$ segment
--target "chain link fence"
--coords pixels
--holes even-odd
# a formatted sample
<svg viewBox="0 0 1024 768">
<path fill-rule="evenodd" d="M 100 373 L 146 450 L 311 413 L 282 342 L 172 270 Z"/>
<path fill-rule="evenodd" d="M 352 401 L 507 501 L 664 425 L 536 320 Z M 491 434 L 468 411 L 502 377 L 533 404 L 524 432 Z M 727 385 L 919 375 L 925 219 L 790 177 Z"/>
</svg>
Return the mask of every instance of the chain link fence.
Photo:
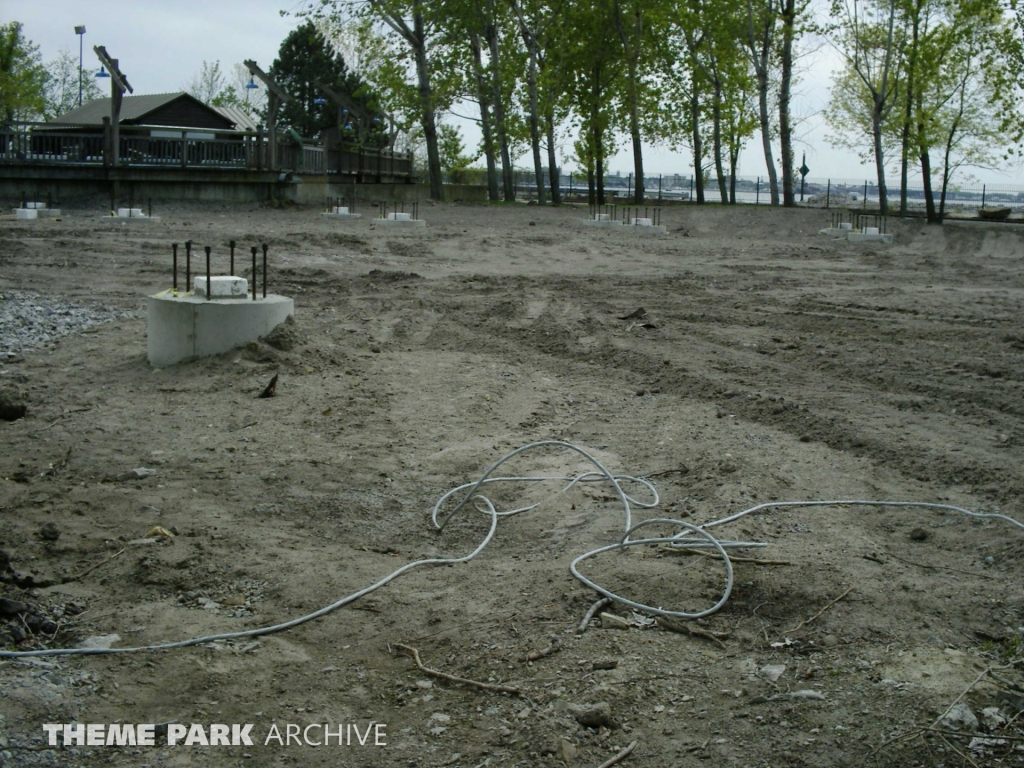
<svg viewBox="0 0 1024 768">
<path fill-rule="evenodd" d="M 807 177 L 796 181 L 795 197 L 798 203 L 809 207 L 877 210 L 879 206 L 878 181 L 866 179 Z M 952 183 L 946 193 L 945 210 L 947 214 L 974 212 L 980 208 L 1009 207 L 1013 213 L 1024 213 L 1024 185 L 973 183 Z M 691 174 L 644 174 L 645 199 L 650 202 L 691 202 L 696 200 L 695 177 Z M 767 177 L 737 176 L 735 183 L 735 203 L 769 205 L 772 201 Z M 631 202 L 635 189 L 635 176 L 618 173 L 604 176 L 604 191 L 609 201 Z M 564 173 L 559 176 L 559 187 L 563 198 L 574 201 L 587 201 L 588 183 L 586 174 Z M 536 177 L 533 170 L 515 169 L 514 182 L 517 199 L 537 199 Z M 486 172 L 481 169 L 467 169 L 446 175 L 446 181 L 486 186 Z M 910 212 L 925 212 L 925 197 L 923 185 L 910 183 L 907 188 L 907 207 Z M 706 203 L 723 203 L 722 197 L 716 176 L 704 180 L 704 198 Z M 898 180 L 886 180 L 889 211 L 900 210 L 900 184 Z M 934 205 L 939 206 L 941 186 L 933 185 Z M 550 176 L 544 172 L 545 196 L 550 197 Z M 731 179 L 726 178 L 727 195 L 731 195 Z M 782 193 L 780 177 L 779 182 L 780 199 Z"/>
</svg>

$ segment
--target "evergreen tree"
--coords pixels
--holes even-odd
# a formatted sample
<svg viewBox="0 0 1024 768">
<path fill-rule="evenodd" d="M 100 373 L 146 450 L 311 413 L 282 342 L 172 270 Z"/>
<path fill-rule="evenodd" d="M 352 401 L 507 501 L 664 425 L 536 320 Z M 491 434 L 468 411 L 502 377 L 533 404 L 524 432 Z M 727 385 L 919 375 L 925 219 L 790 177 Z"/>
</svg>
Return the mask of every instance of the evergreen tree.
<svg viewBox="0 0 1024 768">
<path fill-rule="evenodd" d="M 314 103 L 323 95 L 315 85 L 320 82 L 358 107 L 356 111 L 370 116 L 368 132 L 374 136 L 384 132 L 383 118 L 379 114 L 372 94 L 359 77 L 350 72 L 341 54 L 335 51 L 322 33 L 312 21 L 307 21 L 288 35 L 280 47 L 278 57 L 273 63 L 268 73 L 291 98 L 278 111 L 277 122 L 279 130 L 290 127 L 304 137 L 314 137 L 324 128 L 339 127 L 345 134 L 354 132 L 354 127 L 361 115 L 351 115 L 329 102 L 321 105 Z"/>
</svg>

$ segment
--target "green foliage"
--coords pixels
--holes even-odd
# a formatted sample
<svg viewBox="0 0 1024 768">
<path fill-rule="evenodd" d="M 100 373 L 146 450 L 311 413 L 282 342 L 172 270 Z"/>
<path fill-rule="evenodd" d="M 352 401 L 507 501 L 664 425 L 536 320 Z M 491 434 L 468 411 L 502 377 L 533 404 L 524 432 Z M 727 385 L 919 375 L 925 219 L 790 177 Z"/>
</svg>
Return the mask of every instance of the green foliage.
<svg viewBox="0 0 1024 768">
<path fill-rule="evenodd" d="M 465 149 L 460 130 L 455 126 L 443 123 L 438 126 L 438 142 L 442 169 L 449 173 L 453 171 L 466 168 L 473 163 L 476 157 L 465 154 Z"/>
<path fill-rule="evenodd" d="M 1012 55 L 1014 34 L 995 0 L 917 0 L 899 5 L 896 29 L 892 36 L 900 59 L 894 63 L 889 103 L 895 105 L 882 114 L 882 146 L 886 157 L 896 158 L 906 126 L 912 140 L 911 157 L 919 162 L 924 154 L 931 156 L 930 174 L 944 188 L 958 169 L 967 166 L 993 167 L 1021 142 L 1020 89 L 1014 85 L 1020 74 Z M 863 54 L 859 72 L 852 58 L 835 77 L 826 118 L 835 130 L 832 144 L 858 151 L 865 162 L 874 156 L 871 144 L 872 116 L 881 82 L 865 78 L 865 73 L 881 74 L 879 67 L 864 67 L 863 61 L 880 61 L 889 42 L 885 25 L 861 26 L 859 44 Z M 908 124 L 905 107 L 909 95 L 911 106 Z"/>
<path fill-rule="evenodd" d="M 379 136 L 384 131 L 383 122 L 375 105 L 375 97 L 358 76 L 350 72 L 341 54 L 337 53 L 319 28 L 311 21 L 307 21 L 288 35 L 281 45 L 279 52 L 268 73 L 291 98 L 278 110 L 277 121 L 279 128 L 291 127 L 304 137 L 316 136 L 323 129 L 334 127 L 344 130 L 355 117 L 339 113 L 338 106 L 329 102 L 320 106 L 314 102 L 323 95 L 316 86 L 317 81 L 349 99 L 370 116 L 368 129 Z"/>
<path fill-rule="evenodd" d="M 41 61 L 38 48 L 23 36 L 21 23 L 13 21 L 0 27 L 0 119 L 6 121 L 35 119 L 41 116 L 45 108 L 45 92 L 47 73 Z"/>
</svg>

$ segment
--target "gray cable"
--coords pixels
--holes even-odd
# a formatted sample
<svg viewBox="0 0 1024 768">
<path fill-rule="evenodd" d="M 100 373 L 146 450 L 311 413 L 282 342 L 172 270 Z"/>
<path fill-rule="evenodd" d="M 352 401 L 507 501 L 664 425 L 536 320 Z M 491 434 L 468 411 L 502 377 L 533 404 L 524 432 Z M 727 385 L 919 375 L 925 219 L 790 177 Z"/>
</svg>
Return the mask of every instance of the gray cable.
<svg viewBox="0 0 1024 768">
<path fill-rule="evenodd" d="M 525 445 L 507 454 L 494 464 L 476 482 L 462 485 L 446 493 L 434 506 L 430 519 L 440 532 L 471 499 L 475 508 L 491 517 L 488 533 L 474 550 L 463 557 L 422 559 L 408 563 L 371 585 L 344 597 L 316 611 L 282 623 L 250 630 L 204 636 L 176 642 L 126 648 L 72 648 L 29 651 L 0 651 L 0 658 L 15 658 L 68 655 L 100 655 L 176 649 L 218 641 L 259 637 L 292 628 L 343 607 L 387 584 L 399 576 L 417 567 L 468 562 L 481 552 L 494 537 L 499 518 L 535 508 L 537 504 L 499 513 L 490 500 L 477 492 L 484 485 L 497 482 L 538 482 L 548 480 L 569 481 L 563 492 L 579 482 L 609 482 L 615 490 L 623 506 L 626 530 L 618 542 L 578 555 L 570 565 L 570 572 L 584 584 L 610 599 L 635 609 L 662 616 L 681 618 L 697 618 L 714 613 L 726 603 L 733 589 L 733 572 L 727 549 L 737 547 L 764 547 L 765 543 L 722 541 L 713 536 L 705 529 L 732 522 L 759 510 L 780 507 L 854 505 L 865 506 L 914 507 L 955 511 L 977 519 L 1001 519 L 1024 530 L 1024 524 L 1005 515 L 994 513 L 975 513 L 955 506 L 921 502 L 869 501 L 861 500 L 772 502 L 760 504 L 730 516 L 699 525 L 666 518 L 655 518 L 631 525 L 631 504 L 641 508 L 654 508 L 659 502 L 657 491 L 649 481 L 637 477 L 612 475 L 596 458 L 578 446 L 563 441 L 547 440 Z M 721 598 L 710 608 L 697 612 L 673 611 L 632 601 L 608 590 L 579 573 L 577 565 L 602 553 L 645 544 L 662 544 L 682 548 L 712 548 L 721 557 L 726 573 L 726 583 Z M 540 447 L 566 448 L 580 454 L 598 469 L 571 477 L 489 477 L 497 468 L 520 453 Z M 630 539 L 635 531 L 652 524 L 662 524 L 685 530 L 670 536 Z M 619 481 L 635 482 L 651 490 L 653 502 L 641 502 L 626 495 Z M 468 488 L 465 496 L 439 523 L 438 516 L 442 505 L 455 494 Z"/>
</svg>

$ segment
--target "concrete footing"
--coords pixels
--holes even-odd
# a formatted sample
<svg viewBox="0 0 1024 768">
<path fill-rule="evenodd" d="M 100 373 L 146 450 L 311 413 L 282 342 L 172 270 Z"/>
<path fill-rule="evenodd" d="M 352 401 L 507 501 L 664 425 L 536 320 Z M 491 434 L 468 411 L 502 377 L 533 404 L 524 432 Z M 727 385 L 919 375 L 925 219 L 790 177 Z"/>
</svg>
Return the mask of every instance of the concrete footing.
<svg viewBox="0 0 1024 768">
<path fill-rule="evenodd" d="M 210 281 L 212 299 L 237 298 L 247 298 L 248 292 L 248 281 L 244 278 L 233 276 L 211 276 Z M 207 293 L 206 288 L 207 280 L 205 276 L 194 276 L 193 292 L 195 296 L 205 298 Z"/>
<path fill-rule="evenodd" d="M 876 232 L 861 232 L 853 231 L 848 234 L 847 240 L 850 242 L 879 242 L 891 244 L 893 238 L 892 234 L 883 234 L 878 232 L 876 228 L 865 228 L 868 229 L 876 229 Z"/>
<path fill-rule="evenodd" d="M 877 227 L 865 227 L 861 230 L 853 230 L 848 226 L 836 228 L 830 227 L 819 231 L 819 233 L 837 240 L 846 240 L 850 242 L 881 242 L 887 244 L 891 244 L 893 240 L 892 233 L 880 233 Z"/>
<path fill-rule="evenodd" d="M 599 228 L 606 228 L 621 227 L 623 222 L 616 220 L 612 220 L 609 218 L 596 218 L 582 221 L 584 226 Z M 606 214 L 598 214 L 598 216 L 606 216 Z"/>
<path fill-rule="evenodd" d="M 173 296 L 169 292 L 148 297 L 147 354 L 149 362 L 156 367 L 163 367 L 225 352 L 266 335 L 289 316 L 294 314 L 294 300 L 283 296 L 271 295 L 254 301 L 248 298 L 210 300 L 194 296 Z"/>
<path fill-rule="evenodd" d="M 142 214 L 124 215 L 120 215 L 120 210 L 127 210 L 125 209 L 119 209 L 118 215 L 108 216 L 101 217 L 101 220 L 110 222 L 123 223 L 151 223 L 160 221 L 162 217 L 156 216 L 147 216 Z"/>
<path fill-rule="evenodd" d="M 819 234 L 827 236 L 834 239 L 841 239 L 846 240 L 851 231 L 849 228 L 839 228 L 829 227 L 818 231 Z"/>
<path fill-rule="evenodd" d="M 397 212 L 388 213 L 387 218 L 380 218 L 372 220 L 374 225 L 403 227 L 426 227 L 425 220 L 412 219 L 411 213 Z"/>
<path fill-rule="evenodd" d="M 320 217 L 337 220 L 349 220 L 361 218 L 361 214 L 350 212 L 348 206 L 335 206 L 329 211 L 321 213 Z"/>
<path fill-rule="evenodd" d="M 648 235 L 658 235 L 667 233 L 667 226 L 662 225 L 642 224 L 629 224 L 624 231 L 629 231 L 632 233 L 643 236 Z M 650 221 L 650 220 L 641 219 L 640 221 Z"/>
<path fill-rule="evenodd" d="M 13 208 L 12 211 L 16 218 L 26 220 L 48 218 L 59 218 L 62 214 L 60 209 L 54 209 L 48 208 L 47 203 L 41 202 L 26 202 L 24 208 Z"/>
</svg>

